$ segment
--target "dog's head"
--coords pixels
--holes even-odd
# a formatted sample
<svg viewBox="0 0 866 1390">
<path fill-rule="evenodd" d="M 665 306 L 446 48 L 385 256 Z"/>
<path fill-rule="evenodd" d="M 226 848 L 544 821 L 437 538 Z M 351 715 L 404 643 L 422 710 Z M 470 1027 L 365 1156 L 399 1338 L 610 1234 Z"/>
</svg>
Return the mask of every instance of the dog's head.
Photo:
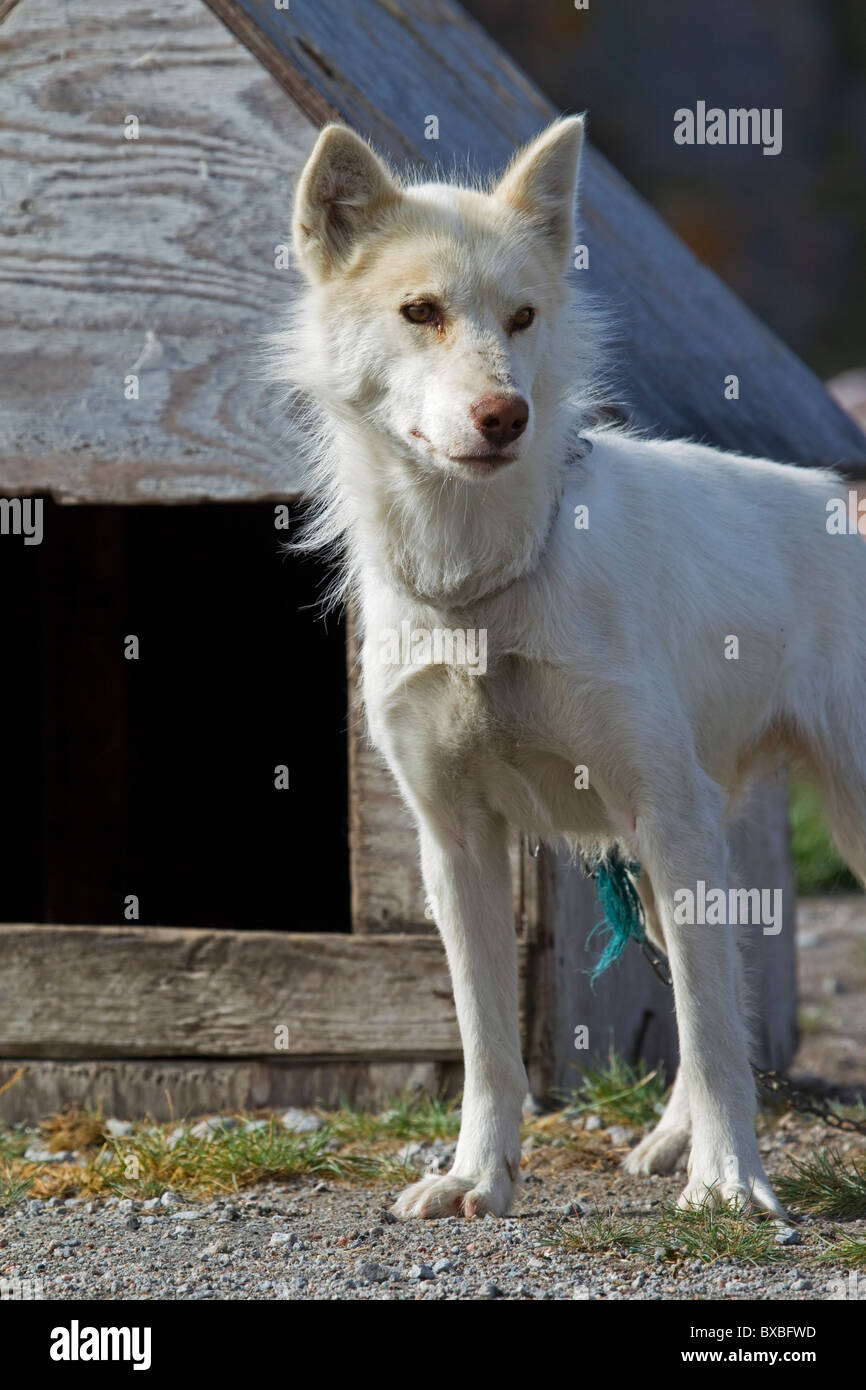
<svg viewBox="0 0 866 1390">
<path fill-rule="evenodd" d="M 347 128 L 334 124 L 323 129 L 297 184 L 293 218 L 294 250 L 311 291 L 304 331 L 308 389 L 350 426 L 379 431 L 409 462 L 424 471 L 468 478 L 488 477 L 526 454 L 574 381 L 567 381 L 574 354 L 563 345 L 567 305 L 563 277 L 572 253 L 574 203 L 583 125 L 581 117 L 558 121 L 517 155 L 501 179 L 487 193 L 446 183 L 401 185 L 366 143 Z"/>
</svg>

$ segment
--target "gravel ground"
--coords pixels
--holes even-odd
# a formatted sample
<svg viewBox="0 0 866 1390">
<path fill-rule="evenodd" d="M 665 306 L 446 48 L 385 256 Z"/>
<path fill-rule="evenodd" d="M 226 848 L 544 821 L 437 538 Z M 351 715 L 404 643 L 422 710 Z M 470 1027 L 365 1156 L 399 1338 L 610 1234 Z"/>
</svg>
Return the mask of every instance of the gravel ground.
<svg viewBox="0 0 866 1390">
<path fill-rule="evenodd" d="M 781 1261 L 768 1267 L 730 1261 L 673 1263 L 658 1255 L 586 1254 L 569 1250 L 562 1240 L 593 1215 L 614 1211 L 623 1220 L 652 1218 L 661 1203 L 676 1197 L 681 1178 L 629 1179 L 606 1165 L 592 1172 L 576 1166 L 569 1150 L 546 1147 L 531 1154 L 513 1216 L 506 1219 L 397 1223 L 387 1210 L 398 1189 L 306 1181 L 245 1191 L 230 1202 L 195 1204 L 170 1192 L 149 1201 L 29 1200 L 6 1214 L 0 1228 L 0 1269 L 5 1280 L 24 1280 L 45 1299 L 650 1299 L 742 1298 L 806 1300 L 840 1298 L 832 1279 L 845 1279 L 845 1295 L 866 1298 L 866 1276 L 851 1281 L 847 1272 L 817 1263 L 816 1256 L 833 1231 L 831 1223 L 808 1219 L 797 1225 L 794 1244 L 781 1247 Z M 763 1142 L 771 1171 L 781 1151 L 813 1146 L 826 1132 L 789 1117 L 776 1137 Z M 866 1222 L 847 1222 L 845 1232 L 866 1235 Z"/>
<path fill-rule="evenodd" d="M 780 1235 L 778 1263 L 757 1266 L 734 1260 L 672 1262 L 660 1248 L 652 1254 L 584 1253 L 569 1249 L 566 1238 L 614 1211 L 619 1222 L 651 1220 L 682 1188 L 682 1177 L 629 1178 L 618 1171 L 618 1161 L 640 1134 L 590 1121 L 581 1143 L 560 1136 L 526 1143 L 522 1185 L 511 1218 L 397 1223 L 387 1210 L 399 1189 L 307 1180 L 246 1190 L 231 1200 L 203 1204 L 171 1192 L 150 1200 L 28 1200 L 0 1214 L 0 1298 L 212 1300 L 598 1299 L 679 1300 L 706 1299 L 816 1300 L 866 1297 L 866 1267 L 859 1274 L 819 1262 L 820 1251 L 844 1234 L 866 1239 L 866 1221 L 837 1223 L 807 1218 Z M 795 1071 L 837 1085 L 862 1087 L 866 1037 L 866 899 L 854 898 L 801 904 L 801 998 L 811 1018 Z M 770 1174 L 786 1170 L 792 1159 L 828 1146 L 850 1158 L 866 1156 L 866 1139 L 839 1135 L 807 1117 L 788 1114 L 761 1135 L 761 1149 Z M 445 1171 L 452 1145 L 410 1145 L 420 1175 L 431 1162 Z"/>
</svg>

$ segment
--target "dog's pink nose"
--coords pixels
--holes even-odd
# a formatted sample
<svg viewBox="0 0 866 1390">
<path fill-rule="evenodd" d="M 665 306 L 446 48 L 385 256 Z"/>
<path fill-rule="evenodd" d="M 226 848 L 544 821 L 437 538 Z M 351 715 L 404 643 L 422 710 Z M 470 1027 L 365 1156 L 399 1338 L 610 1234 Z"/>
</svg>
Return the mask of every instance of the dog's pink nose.
<svg viewBox="0 0 866 1390">
<path fill-rule="evenodd" d="M 489 443 L 499 446 L 504 446 L 516 439 L 523 433 L 527 425 L 529 416 L 529 405 L 525 399 L 516 395 L 500 395 L 490 394 L 479 399 L 470 409 L 476 427 Z"/>
</svg>

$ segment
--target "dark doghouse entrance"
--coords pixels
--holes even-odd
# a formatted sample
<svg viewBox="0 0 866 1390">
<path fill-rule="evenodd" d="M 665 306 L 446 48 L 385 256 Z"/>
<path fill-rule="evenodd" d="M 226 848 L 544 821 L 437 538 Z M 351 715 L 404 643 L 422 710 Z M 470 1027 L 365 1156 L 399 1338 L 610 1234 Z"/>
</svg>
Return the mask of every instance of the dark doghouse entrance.
<svg viewBox="0 0 866 1390">
<path fill-rule="evenodd" d="M 341 620 L 320 618 L 317 602 L 325 579 L 318 564 L 282 556 L 272 505 L 207 505 L 192 507 L 61 507 L 45 502 L 43 543 L 26 547 L 19 536 L 0 537 L 6 640 L 4 796 L 10 820 L 0 892 L 0 919 L 10 921 L 307 930 L 349 931 L 345 637 Z M 276 767 L 289 768 L 289 790 L 275 787 Z M 125 915 L 125 902 L 133 894 L 140 904 L 138 918 Z M 139 659 L 126 659 L 129 636 L 139 639 Z"/>
</svg>

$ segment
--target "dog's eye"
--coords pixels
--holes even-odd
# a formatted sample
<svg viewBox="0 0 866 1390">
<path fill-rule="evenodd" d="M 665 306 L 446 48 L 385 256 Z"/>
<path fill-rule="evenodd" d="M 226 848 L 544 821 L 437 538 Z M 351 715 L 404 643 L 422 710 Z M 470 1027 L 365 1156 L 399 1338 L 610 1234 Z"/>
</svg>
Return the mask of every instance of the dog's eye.
<svg viewBox="0 0 866 1390">
<path fill-rule="evenodd" d="M 511 331 L 519 331 L 528 327 L 533 321 L 535 314 L 534 309 L 530 306 L 524 306 L 517 311 L 512 317 L 510 324 Z"/>
<path fill-rule="evenodd" d="M 415 324 L 426 324 L 432 321 L 436 315 L 436 308 L 432 303 L 425 301 L 415 301 L 402 306 L 400 311 L 406 319 Z"/>
</svg>

